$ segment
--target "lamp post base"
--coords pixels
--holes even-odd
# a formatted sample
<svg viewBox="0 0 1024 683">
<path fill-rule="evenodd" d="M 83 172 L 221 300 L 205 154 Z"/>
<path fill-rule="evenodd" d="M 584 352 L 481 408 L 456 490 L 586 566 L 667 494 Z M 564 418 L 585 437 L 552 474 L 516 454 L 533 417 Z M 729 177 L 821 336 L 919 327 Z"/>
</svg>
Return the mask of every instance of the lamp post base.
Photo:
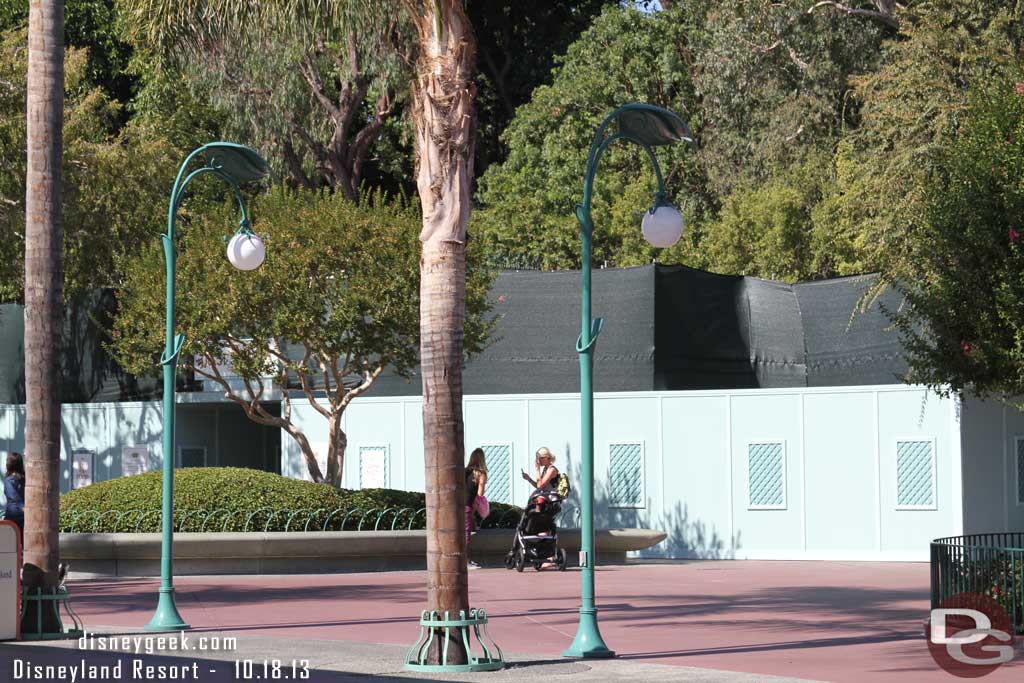
<svg viewBox="0 0 1024 683">
<path fill-rule="evenodd" d="M 596 617 L 596 613 L 582 613 L 577 633 L 572 644 L 562 653 L 562 657 L 573 658 L 615 658 L 615 652 L 609 649 L 603 640 L 599 631 Z"/>
<path fill-rule="evenodd" d="M 148 630 L 161 631 L 171 631 L 182 630 L 190 628 L 180 615 L 175 604 L 173 588 L 161 588 L 156 612 L 151 620 L 144 628 Z"/>
</svg>

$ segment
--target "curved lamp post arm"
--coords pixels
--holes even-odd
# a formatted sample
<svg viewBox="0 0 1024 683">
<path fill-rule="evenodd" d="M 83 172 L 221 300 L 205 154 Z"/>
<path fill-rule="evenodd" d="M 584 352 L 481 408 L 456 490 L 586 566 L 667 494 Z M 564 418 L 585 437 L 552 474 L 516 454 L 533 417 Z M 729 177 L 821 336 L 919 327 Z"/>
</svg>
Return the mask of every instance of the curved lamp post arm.
<svg viewBox="0 0 1024 683">
<path fill-rule="evenodd" d="M 582 319 L 581 334 L 577 341 L 576 349 L 578 353 L 590 352 L 603 327 L 603 318 L 591 320 L 591 303 L 590 298 L 593 222 L 591 212 L 591 205 L 594 181 L 599 162 L 603 154 L 612 143 L 621 139 L 638 145 L 645 151 L 653 166 L 657 180 L 656 205 L 663 203 L 665 196 L 664 180 L 654 152 L 648 144 L 626 133 L 617 132 L 600 141 L 596 138 L 589 157 L 584 183 L 584 202 L 576 207 L 576 216 L 581 226 L 582 238 L 582 286 L 585 293 L 582 304 Z M 599 129 L 598 136 L 602 135 L 607 126 L 614 118 L 614 114 L 606 118 Z"/>
<path fill-rule="evenodd" d="M 628 134 L 619 132 L 611 135 L 593 149 L 589 158 L 584 183 L 584 198 L 581 207 L 589 218 L 590 214 L 594 180 L 601 157 L 611 143 L 621 139 L 637 145 L 645 151 L 653 167 L 657 183 L 657 197 L 663 198 L 665 194 L 664 182 L 660 167 L 653 149 L 646 143 Z M 590 220 L 588 227 L 592 230 L 593 226 Z"/>
<path fill-rule="evenodd" d="M 242 215 L 242 223 L 249 225 L 247 210 L 247 206 L 238 184 L 230 177 L 223 173 L 219 168 L 211 167 L 203 167 L 192 172 L 185 179 L 177 189 L 177 193 L 172 200 L 172 210 L 169 220 L 169 226 L 173 228 L 177 211 L 184 197 L 184 190 L 191 181 L 200 175 L 207 173 L 211 173 L 225 182 L 230 186 L 234 194 Z M 173 234 L 169 236 L 173 238 Z"/>
<path fill-rule="evenodd" d="M 160 365 L 171 365 L 174 369 L 185 339 L 183 333 L 175 333 L 175 306 L 176 254 L 175 235 L 176 215 L 184 196 L 185 190 L 191 181 L 204 173 L 211 173 L 225 182 L 231 187 L 242 214 L 239 231 L 250 233 L 247 206 L 238 184 L 218 167 L 203 167 L 191 172 L 182 180 L 183 175 L 192 159 L 206 148 L 201 147 L 190 154 L 183 163 L 175 182 L 169 207 L 167 234 L 162 235 L 167 273 L 166 330 L 166 345 L 160 360 Z"/>
</svg>

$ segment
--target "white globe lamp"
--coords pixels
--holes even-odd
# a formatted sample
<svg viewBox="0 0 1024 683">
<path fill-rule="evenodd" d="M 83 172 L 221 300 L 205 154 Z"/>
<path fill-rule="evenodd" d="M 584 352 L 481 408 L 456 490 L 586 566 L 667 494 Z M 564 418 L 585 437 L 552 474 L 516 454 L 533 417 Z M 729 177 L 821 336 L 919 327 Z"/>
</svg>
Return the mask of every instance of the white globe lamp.
<svg viewBox="0 0 1024 683">
<path fill-rule="evenodd" d="M 655 247 L 662 248 L 670 247 L 676 243 L 682 235 L 684 227 L 684 220 L 679 210 L 669 204 L 661 204 L 644 213 L 642 221 L 642 233 L 647 242 Z"/>
<path fill-rule="evenodd" d="M 250 233 L 237 233 L 229 240 L 226 251 L 228 260 L 235 268 L 245 271 L 255 270 L 263 263 L 266 253 L 264 244 L 258 235 Z"/>
</svg>

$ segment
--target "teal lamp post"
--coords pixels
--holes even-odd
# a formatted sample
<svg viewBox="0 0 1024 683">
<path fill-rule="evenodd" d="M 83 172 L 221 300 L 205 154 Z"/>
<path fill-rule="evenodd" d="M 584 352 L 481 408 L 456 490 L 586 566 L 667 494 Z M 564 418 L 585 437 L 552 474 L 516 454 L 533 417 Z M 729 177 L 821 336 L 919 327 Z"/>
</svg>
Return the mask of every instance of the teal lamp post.
<svg viewBox="0 0 1024 683">
<path fill-rule="evenodd" d="M 603 641 L 598 627 L 594 575 L 595 560 L 593 495 L 594 491 L 593 398 L 592 374 L 594 345 L 603 327 L 603 318 L 591 319 L 591 270 L 593 225 L 591 211 L 593 183 L 600 158 L 610 144 L 620 139 L 637 144 L 645 150 L 653 165 L 658 187 L 653 206 L 643 216 L 642 231 L 648 242 L 657 247 L 669 247 L 682 235 L 683 219 L 678 210 L 666 202 L 663 178 L 652 147 L 682 141 L 693 143 L 684 121 L 672 112 L 648 104 L 628 104 L 612 112 L 599 126 L 590 149 L 584 182 L 584 202 L 575 209 L 581 229 L 582 251 L 581 267 L 582 311 L 581 333 L 576 344 L 580 365 L 581 391 L 581 549 L 580 562 L 582 571 L 581 604 L 578 630 L 574 640 L 562 656 L 577 658 L 606 658 L 616 656 Z M 613 123 L 617 124 L 617 131 L 610 130 Z"/>
<path fill-rule="evenodd" d="M 163 368 L 163 442 L 161 581 L 157 610 L 145 629 L 163 631 L 184 629 L 189 627 L 180 615 L 175 604 L 173 584 L 173 488 L 175 445 L 175 385 L 177 361 L 184 341 L 184 334 L 175 334 L 175 271 L 176 267 L 175 218 L 186 188 L 193 179 L 208 172 L 229 184 L 240 206 L 241 216 L 240 227 L 228 244 L 227 256 L 232 265 L 242 270 L 253 270 L 261 264 L 265 255 L 264 243 L 251 231 L 245 203 L 238 184 L 259 179 L 270 173 L 266 161 L 253 149 L 228 142 L 212 142 L 191 152 L 181 166 L 172 189 L 168 213 L 167 233 L 162 236 L 166 267 L 166 346 L 160 361 Z M 196 157 L 203 157 L 205 164 L 185 176 L 189 166 Z"/>
</svg>

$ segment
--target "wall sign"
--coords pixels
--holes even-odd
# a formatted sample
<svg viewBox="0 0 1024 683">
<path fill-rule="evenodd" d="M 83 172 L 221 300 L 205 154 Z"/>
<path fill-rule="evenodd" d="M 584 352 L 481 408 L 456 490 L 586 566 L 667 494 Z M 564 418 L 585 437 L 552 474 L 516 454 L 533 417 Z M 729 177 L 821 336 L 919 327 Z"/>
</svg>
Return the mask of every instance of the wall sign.
<svg viewBox="0 0 1024 683">
<path fill-rule="evenodd" d="M 387 456 L 388 450 L 386 446 L 361 446 L 360 451 L 360 488 L 387 488 Z"/>
<path fill-rule="evenodd" d="M 93 470 L 95 459 L 95 451 L 88 449 L 75 449 L 72 453 L 72 471 L 73 469 L 72 485 L 74 489 L 79 489 L 93 484 Z"/>
<path fill-rule="evenodd" d="M 122 476 L 131 476 L 144 473 L 149 471 L 149 447 L 144 445 L 142 446 L 130 446 L 122 448 Z"/>
</svg>

